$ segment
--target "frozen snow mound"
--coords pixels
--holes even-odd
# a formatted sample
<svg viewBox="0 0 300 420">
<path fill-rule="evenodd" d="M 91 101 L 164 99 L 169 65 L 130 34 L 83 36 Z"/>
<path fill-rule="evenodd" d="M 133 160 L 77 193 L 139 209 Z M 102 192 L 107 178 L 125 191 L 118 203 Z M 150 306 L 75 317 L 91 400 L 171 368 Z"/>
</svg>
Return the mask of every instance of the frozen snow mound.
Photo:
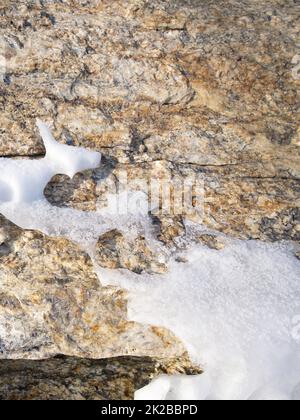
<svg viewBox="0 0 300 420">
<path fill-rule="evenodd" d="M 192 245 L 180 255 L 186 263 L 179 262 L 175 259 L 171 261 L 169 273 L 162 276 L 136 275 L 130 273 L 99 270 L 103 282 L 116 285 L 128 290 L 129 296 L 128 310 L 130 319 L 145 324 L 162 326 L 172 331 L 185 345 L 192 360 L 203 368 L 204 374 L 194 377 L 161 377 L 147 387 L 137 392 L 136 399 L 229 400 L 285 400 L 300 399 L 300 322 L 298 321 L 300 312 L 300 261 L 294 256 L 293 245 L 286 243 L 269 244 L 256 241 L 240 241 L 228 239 L 227 245 L 224 250 L 218 251 L 202 246 Z"/>
<path fill-rule="evenodd" d="M 101 159 L 101 154 L 97 152 L 89 151 L 83 148 L 64 145 L 57 142 L 52 135 L 47 125 L 38 119 L 37 124 L 46 149 L 46 156 L 42 159 L 37 160 L 19 159 L 21 160 L 2 158 L 0 160 L 0 203 L 8 202 L 21 203 L 31 202 L 42 199 L 44 190 L 46 186 L 53 176 L 57 174 L 64 174 L 71 178 L 77 173 L 89 169 L 95 169 L 100 165 Z"/>
</svg>

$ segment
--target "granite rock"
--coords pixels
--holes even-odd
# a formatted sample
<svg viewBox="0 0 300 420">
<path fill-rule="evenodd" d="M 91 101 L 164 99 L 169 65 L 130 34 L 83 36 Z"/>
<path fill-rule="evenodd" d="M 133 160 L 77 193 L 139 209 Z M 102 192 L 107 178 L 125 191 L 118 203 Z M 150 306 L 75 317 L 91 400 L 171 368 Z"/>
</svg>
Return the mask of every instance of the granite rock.
<svg viewBox="0 0 300 420">
<path fill-rule="evenodd" d="M 221 250 L 224 249 L 225 245 L 224 241 L 219 237 L 214 235 L 208 234 L 202 234 L 198 236 L 197 240 L 199 243 L 208 247 L 211 249 L 217 250 Z"/>
<path fill-rule="evenodd" d="M 300 76 L 298 72 L 300 6 L 295 0 L 209 0 L 204 2 L 196 0 L 127 0 L 61 0 L 2 0 L 0 10 L 0 157 L 41 157 L 46 152 L 35 128 L 35 117 L 48 121 L 57 139 L 64 144 L 78 145 L 103 152 L 102 168 L 77 175 L 72 179 L 57 174 L 48 185 L 44 194 L 52 205 L 70 207 L 85 211 L 94 211 L 107 205 L 112 185 L 122 187 L 119 174 L 125 171 L 132 188 L 149 194 L 147 186 L 153 179 L 169 184 L 171 207 L 166 209 L 160 201 L 151 216 L 158 240 L 172 250 L 186 234 L 184 219 L 237 238 L 269 241 L 300 240 L 300 127 L 299 122 Z M 61 354 L 97 359 L 124 355 L 141 357 L 136 365 L 148 367 L 145 357 L 182 361 L 186 351 L 172 334 L 162 329 L 138 325 L 127 320 L 125 292 L 111 287 L 102 287 L 95 275 L 90 258 L 74 244 L 62 238 L 50 238 L 40 233 L 22 230 L 0 217 L 0 254 L 1 288 L 0 295 L 0 358 L 43 358 Z M 35 372 L 34 366 L 28 378 L 28 393 L 19 388 L 26 362 L 8 362 L 0 388 L 0 397 L 43 398 L 43 390 L 53 396 L 95 398 L 93 374 L 96 368 L 106 384 L 113 379 L 103 376 L 102 366 L 117 365 L 121 392 L 106 390 L 99 398 L 132 396 L 132 382 L 127 386 L 122 377 L 126 364 L 132 368 L 131 359 L 121 362 L 102 361 L 90 370 L 91 362 L 62 359 L 58 361 L 51 359 Z M 120 267 L 137 271 L 160 272 L 160 255 L 153 255 L 141 237 L 130 253 L 130 237 L 117 235 L 118 249 L 111 249 L 111 241 L 100 240 L 99 262 L 106 267 Z M 177 186 L 196 177 L 202 179 L 203 195 L 199 210 L 193 194 L 193 211 L 178 213 L 171 210 Z M 60 365 L 84 370 L 85 383 L 75 387 L 62 386 L 51 374 L 51 368 Z M 213 236 L 202 236 L 201 243 L 219 248 Z M 136 386 L 144 381 L 144 374 L 133 380 Z M 148 258 L 141 258 L 141 250 L 146 250 Z M 46 381 L 42 390 L 38 377 Z M 15 383 L 7 384 L 16 372 Z"/>
<path fill-rule="evenodd" d="M 170 192 L 170 205 L 168 209 L 156 209 L 151 213 L 154 226 L 159 228 L 158 238 L 167 245 L 171 246 L 175 239 L 185 235 L 184 218 L 198 223 L 202 223 L 210 229 L 218 231 L 239 239 L 257 239 L 266 241 L 291 240 L 300 241 L 300 222 L 299 218 L 300 196 L 300 183 L 298 179 L 272 176 L 251 176 L 241 167 L 199 167 L 187 164 L 181 165 L 163 161 L 139 164 L 125 164 L 107 163 L 101 168 L 93 172 L 92 176 L 95 181 L 86 180 L 84 175 L 78 176 L 75 181 L 64 182 L 63 176 L 54 179 L 46 190 L 46 197 L 52 204 L 80 209 L 92 210 L 105 208 L 108 204 L 109 195 L 120 188 L 119 174 L 125 172 L 127 179 L 127 188 L 134 190 L 143 190 L 149 197 L 149 210 L 151 205 L 151 197 L 149 186 L 153 179 L 161 185 L 167 185 Z M 199 207 L 185 214 L 174 214 L 172 200 L 172 194 L 178 185 L 180 189 L 186 179 L 197 179 L 198 176 L 201 181 L 202 191 L 200 195 Z M 82 187 L 88 185 L 87 190 Z"/>
<path fill-rule="evenodd" d="M 132 400 L 136 391 L 149 383 L 152 379 L 160 374 L 198 374 L 200 370 L 192 368 L 187 360 L 179 364 L 177 360 L 159 360 L 143 357 L 123 357 L 97 360 L 60 356 L 51 359 L 38 361 L 28 360 L 0 360 L 0 400 Z"/>
<path fill-rule="evenodd" d="M 126 293 L 118 288 L 110 287 L 102 287 L 94 271 L 91 258 L 76 245 L 65 239 L 48 237 L 36 231 L 22 230 L 0 216 L 0 271 L 1 275 L 0 296 L 0 359 L 42 359 L 59 354 L 89 358 L 101 358 L 123 356 L 139 356 L 163 358 L 167 359 L 184 356 L 185 350 L 182 344 L 168 331 L 161 328 L 142 325 L 128 321 Z"/>
<path fill-rule="evenodd" d="M 1 81 L 0 156 L 22 155 L 29 156 L 44 154 L 44 149 L 34 127 L 36 116 L 47 120 L 53 127 L 55 135 L 64 143 L 86 146 L 99 151 L 118 165 L 154 165 L 158 162 L 171 166 L 182 178 L 192 171 L 204 173 L 207 201 L 205 222 L 210 227 L 238 237 L 255 238 L 266 240 L 299 239 L 299 221 L 293 215 L 299 206 L 300 147 L 299 104 L 300 79 L 295 69 L 295 58 L 299 52 L 298 4 L 291 0 L 245 1 L 211 1 L 175 0 L 171 2 L 138 0 L 95 0 L 87 3 L 79 1 L 47 2 L 3 1 L 0 10 Z M 95 209 L 95 196 L 99 201 L 101 189 L 82 174 L 62 187 L 58 177 L 47 192 L 53 202 L 59 205 L 62 201 L 81 209 Z"/>
</svg>

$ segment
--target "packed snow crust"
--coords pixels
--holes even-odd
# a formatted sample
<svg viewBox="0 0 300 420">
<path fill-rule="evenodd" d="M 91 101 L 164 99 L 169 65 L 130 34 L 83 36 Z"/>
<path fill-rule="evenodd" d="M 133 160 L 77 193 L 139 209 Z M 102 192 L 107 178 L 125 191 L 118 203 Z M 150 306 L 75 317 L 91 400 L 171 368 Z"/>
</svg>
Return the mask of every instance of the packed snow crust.
<svg viewBox="0 0 300 420">
<path fill-rule="evenodd" d="M 43 198 L 43 193 L 46 186 L 53 176 L 57 174 L 65 174 L 71 178 L 78 172 L 88 169 L 92 169 L 96 168 L 100 165 L 101 157 L 100 153 L 86 150 L 82 148 L 64 145 L 57 142 L 53 137 L 47 125 L 39 120 L 36 121 L 46 149 L 46 156 L 42 159 L 31 160 L 25 159 L 14 159 L 0 158 L 0 202 L 30 203 Z"/>
<path fill-rule="evenodd" d="M 193 239 L 197 232 L 206 228 L 186 223 L 188 239 L 181 246 L 182 250 L 172 255 L 156 241 L 152 226 L 147 216 L 139 212 L 120 216 L 107 209 L 91 213 L 51 206 L 43 196 L 44 187 L 55 173 L 65 173 L 71 177 L 78 171 L 97 167 L 100 163 L 100 154 L 57 144 L 44 123 L 38 123 L 48 153 L 44 159 L 34 161 L 6 159 L 0 159 L 0 212 L 15 223 L 24 228 L 37 229 L 49 235 L 67 237 L 81 244 L 93 257 L 94 248 L 99 235 L 116 227 L 131 236 L 143 232 L 151 245 L 171 257 L 170 270 L 166 275 L 137 275 L 125 270 L 108 270 L 95 266 L 103 285 L 115 285 L 129 290 L 129 316 L 131 320 L 169 328 L 184 342 L 193 361 L 204 369 L 204 375 L 192 377 L 177 376 L 173 377 L 162 376 L 143 389 L 136 393 L 136 399 L 175 399 L 284 400 L 300 400 L 300 265 L 294 254 L 294 246 L 287 243 L 268 244 L 257 241 L 238 241 L 227 238 L 225 250 L 220 251 L 212 250 L 204 246 L 196 245 Z M 178 256 L 184 257 L 188 263 L 178 263 Z M 133 202 L 136 193 L 132 192 Z"/>
</svg>

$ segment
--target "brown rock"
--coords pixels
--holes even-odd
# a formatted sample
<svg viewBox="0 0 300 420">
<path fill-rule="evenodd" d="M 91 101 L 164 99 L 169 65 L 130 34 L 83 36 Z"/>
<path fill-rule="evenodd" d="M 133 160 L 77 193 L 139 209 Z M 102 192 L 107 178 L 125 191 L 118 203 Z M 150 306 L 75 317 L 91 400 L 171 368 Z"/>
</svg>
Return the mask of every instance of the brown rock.
<svg viewBox="0 0 300 420">
<path fill-rule="evenodd" d="M 38 361 L 20 360 L 0 360 L 0 400 L 132 400 L 136 391 L 149 383 L 152 379 L 160 374 L 198 374 L 202 371 L 193 368 L 187 360 L 179 364 L 177 359 L 167 361 L 148 358 L 130 357 L 96 360 L 61 356 L 51 359 Z"/>
<path fill-rule="evenodd" d="M 219 175 L 206 178 L 205 191 L 206 201 L 204 219 L 204 223 L 211 228 L 239 238 L 248 239 L 258 239 L 270 241 L 287 240 L 299 241 L 300 237 L 300 224 L 299 201 L 300 184 L 298 180 L 291 180 L 272 178 L 259 178 L 243 176 L 223 176 Z"/>
<path fill-rule="evenodd" d="M 253 0 L 245 4 L 235 0 L 208 3 L 186 0 L 167 2 L 161 0 L 93 1 L 86 3 L 72 1 L 24 4 L 13 0 L 2 5 L 0 20 L 1 93 L 0 108 L 0 156 L 44 154 L 41 141 L 34 131 L 34 121 L 37 116 L 52 123 L 56 137 L 61 141 L 99 150 L 118 165 L 131 165 L 132 178 L 143 166 L 161 164 L 183 179 L 191 173 L 203 173 L 205 178 L 206 206 L 204 221 L 209 227 L 237 237 L 271 240 L 299 239 L 299 224 L 295 213 L 299 205 L 300 154 L 299 143 L 299 114 L 298 110 L 300 81 L 297 77 L 293 60 L 298 53 L 296 46 L 298 5 L 291 1 L 273 0 L 259 4 Z M 95 201 L 105 200 L 97 179 L 96 194 L 94 183 L 81 176 L 62 185 L 62 178 L 56 178 L 45 192 L 52 204 L 95 210 Z M 161 238 L 167 242 L 181 232 L 162 233 Z"/>
<path fill-rule="evenodd" d="M 77 210 L 90 211 L 95 211 L 97 198 L 96 189 L 97 184 L 95 180 L 92 176 L 91 171 L 86 171 L 88 172 L 76 174 L 73 179 L 71 179 L 64 175 L 56 175 L 47 186 L 44 192 L 45 196 L 52 205 L 63 207 L 71 207 L 79 209 Z"/>
<path fill-rule="evenodd" d="M 72 181 L 58 175 L 46 188 L 45 195 L 52 204 L 93 211 L 107 203 L 107 183 L 115 180 L 119 169 L 126 169 L 130 181 L 152 178 L 183 181 L 188 177 L 201 174 L 204 180 L 203 212 L 192 214 L 154 213 L 159 239 L 172 248 L 186 232 L 182 217 L 237 238 L 268 240 L 300 240 L 300 137 L 299 116 L 300 82 L 293 59 L 297 55 L 299 6 L 295 1 L 269 0 L 264 2 L 228 0 L 205 2 L 190 0 L 165 1 L 161 0 L 103 0 L 51 2 L 1 1 L 0 10 L 0 156 L 37 156 L 44 153 L 42 142 L 35 132 L 35 117 L 50 122 L 59 141 L 92 148 L 103 153 L 109 164 L 92 173 L 79 174 Z M 111 288 L 103 288 L 98 284 L 89 257 L 68 241 L 18 229 L 1 218 L 0 251 L 1 266 L 0 313 L 1 330 L 0 353 L 4 357 L 45 357 L 60 353 L 89 357 L 104 357 L 125 354 L 170 357 L 185 351 L 171 334 L 169 348 L 165 348 L 160 332 L 126 321 L 126 297 L 122 291 Z M 110 266 L 155 272 L 165 269 L 141 237 L 133 246 L 124 237 L 101 246 L 102 263 Z M 61 392 L 71 396 L 59 386 L 53 395 Z M 207 244 L 216 245 L 212 239 Z"/>
<path fill-rule="evenodd" d="M 127 173 L 129 189 L 135 189 L 137 184 L 151 198 L 148 186 L 153 179 L 161 183 L 165 182 L 170 188 L 170 195 L 172 204 L 172 193 L 177 187 L 182 185 L 185 179 L 200 175 L 203 180 L 204 191 L 203 200 L 200 198 L 198 211 L 181 215 L 174 214 L 173 210 L 174 206 L 170 205 L 170 211 L 159 211 L 155 209 L 152 215 L 153 219 L 159 230 L 158 236 L 165 244 L 172 244 L 175 238 L 185 235 L 185 229 L 182 220 L 182 216 L 198 223 L 203 223 L 209 228 L 242 239 L 258 239 L 268 241 L 289 240 L 300 241 L 299 201 L 300 193 L 300 182 L 296 179 L 289 179 L 285 177 L 267 176 L 265 171 L 263 176 L 258 176 L 253 173 L 251 168 L 242 168 L 238 165 L 232 167 L 228 166 L 218 168 L 213 166 L 201 168 L 197 166 L 184 164 L 177 165 L 164 161 L 144 163 L 126 165 L 107 163 L 98 170 L 93 172 L 93 181 L 89 173 L 85 175 L 78 175 L 74 180 L 68 181 L 63 177 L 56 177 L 46 190 L 46 195 L 51 204 L 65 205 L 80 209 L 93 210 L 97 207 L 101 208 L 106 206 L 108 193 L 115 193 L 120 185 L 118 181 L 120 171 Z"/>
<path fill-rule="evenodd" d="M 174 241 L 185 234 L 185 229 L 183 221 L 181 217 L 175 216 L 168 216 L 164 215 L 160 216 L 154 218 L 154 223 L 157 223 L 159 227 L 160 233 L 157 238 L 165 244 L 165 245 L 170 246 L 174 245 Z"/>
<path fill-rule="evenodd" d="M 138 274 L 145 272 L 152 274 L 155 273 L 161 274 L 167 272 L 167 267 L 164 263 L 159 261 L 159 255 L 155 254 L 149 247 L 144 237 L 140 236 L 132 240 L 126 239 L 124 235 L 117 230 L 113 230 L 101 236 L 98 241 L 96 249 L 96 260 L 99 265 L 106 268 L 115 269 L 126 269 Z"/>
<path fill-rule="evenodd" d="M 3 72 L 2 95 L 3 100 L 1 154 L 37 154 L 43 151 L 40 141 L 33 136 L 33 121 L 36 116 L 46 117 L 52 120 L 62 140 L 71 135 L 75 143 L 113 149 L 110 153 L 126 152 L 130 142 L 130 127 L 141 128 L 149 138 L 149 150 L 156 155 L 155 144 L 161 144 L 159 153 L 168 158 L 200 164 L 227 164 L 236 161 L 246 164 L 251 156 L 254 162 L 272 159 L 276 165 L 285 160 L 286 153 L 299 153 L 293 143 L 299 127 L 296 109 L 299 81 L 294 79 L 292 60 L 296 53 L 293 40 L 297 34 L 296 28 L 297 4 L 272 0 L 266 5 L 251 1 L 246 6 L 236 1 L 218 2 L 211 8 L 206 3 L 177 0 L 167 4 L 160 0 L 149 3 L 144 0 L 90 2 L 85 5 L 72 2 L 27 5 L 13 0 L 6 4 L 0 24 L 0 35 L 2 39 Z"/>
<path fill-rule="evenodd" d="M 1 324 L 0 345 L 0 358 L 27 359 L 39 359 L 61 354 L 92 358 L 114 357 L 124 355 L 145 356 L 163 358 L 180 357 L 186 352 L 180 342 L 168 331 L 144 326 L 127 320 L 127 306 L 126 295 L 123 291 L 113 287 L 101 287 L 98 279 L 94 272 L 90 257 L 76 245 L 65 239 L 48 237 L 38 232 L 23 230 L 19 228 L 0 216 L 0 235 L 1 239 L 0 270 L 1 277 L 0 296 L 0 320 Z"/>
<path fill-rule="evenodd" d="M 219 250 L 220 250 L 224 249 L 225 245 L 221 238 L 220 237 L 208 234 L 202 234 L 198 236 L 197 241 L 203 245 L 204 245 L 212 249 Z"/>
</svg>

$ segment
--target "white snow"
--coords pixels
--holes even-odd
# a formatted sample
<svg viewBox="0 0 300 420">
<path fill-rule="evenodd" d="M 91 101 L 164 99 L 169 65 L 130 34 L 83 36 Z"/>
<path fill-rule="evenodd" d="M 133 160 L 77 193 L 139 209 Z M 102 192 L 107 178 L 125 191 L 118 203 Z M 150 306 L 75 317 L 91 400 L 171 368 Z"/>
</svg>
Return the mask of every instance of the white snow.
<svg viewBox="0 0 300 420">
<path fill-rule="evenodd" d="M 228 238 L 225 250 L 215 251 L 188 241 L 180 255 L 187 259 L 188 263 L 177 263 L 174 255 L 171 260 L 169 273 L 161 276 L 137 275 L 125 270 L 108 270 L 95 266 L 102 283 L 116 285 L 129 290 L 129 318 L 134 321 L 166 327 L 174 332 L 185 344 L 193 361 L 203 367 L 205 374 L 194 377 L 177 376 L 173 377 L 162 376 L 136 394 L 136 399 L 281 399 L 300 399 L 300 333 L 300 321 L 295 324 L 295 320 L 300 320 L 300 263 L 294 256 L 293 246 L 287 243 L 268 244 L 257 241 L 238 241 Z M 26 160 L 0 159 L 0 211 L 8 218 L 23 228 L 37 229 L 54 236 L 61 235 L 77 241 L 93 256 L 93 248 L 99 235 L 113 228 L 118 228 L 133 236 L 142 229 L 154 247 L 159 246 L 154 239 L 150 222 L 143 212 L 117 215 L 111 206 L 107 211 L 87 212 L 51 206 L 43 196 L 45 186 L 55 173 L 62 173 L 72 176 L 78 171 L 96 167 L 100 164 L 101 154 L 58 144 L 51 135 L 46 125 L 38 123 L 47 150 L 46 157 L 40 160 Z M 199 227 L 186 225 L 191 239 Z M 140 202 L 144 200 L 139 193 L 133 198 Z"/>
<path fill-rule="evenodd" d="M 138 211 L 134 212 L 130 203 L 137 202 L 143 203 L 146 199 L 146 196 L 140 192 L 130 192 L 126 197 L 129 209 L 129 214 L 119 214 L 116 208 L 117 206 L 116 200 L 112 197 L 107 208 L 99 208 L 97 212 L 80 211 L 72 208 L 52 206 L 45 198 L 43 198 L 30 202 L 0 202 L 0 212 L 8 219 L 17 225 L 25 229 L 39 230 L 51 236 L 63 236 L 80 244 L 87 252 L 91 252 L 97 241 L 100 235 L 112 229 L 117 229 L 134 238 L 143 233 L 145 237 L 150 239 L 153 236 L 151 223 L 146 216 L 142 208 Z M 117 201 L 125 200 L 124 193 L 120 193 Z"/>
<path fill-rule="evenodd" d="M 0 202 L 13 202 L 17 203 L 32 202 L 43 198 L 43 193 L 44 189 L 48 183 L 55 174 L 65 174 L 72 178 L 76 173 L 84 170 L 97 168 L 100 164 L 102 154 L 77 147 L 63 145 L 56 142 L 46 124 L 37 119 L 37 124 L 44 142 L 46 150 L 46 156 L 42 159 L 31 160 L 25 159 L 14 159 L 0 158 Z"/>
</svg>

